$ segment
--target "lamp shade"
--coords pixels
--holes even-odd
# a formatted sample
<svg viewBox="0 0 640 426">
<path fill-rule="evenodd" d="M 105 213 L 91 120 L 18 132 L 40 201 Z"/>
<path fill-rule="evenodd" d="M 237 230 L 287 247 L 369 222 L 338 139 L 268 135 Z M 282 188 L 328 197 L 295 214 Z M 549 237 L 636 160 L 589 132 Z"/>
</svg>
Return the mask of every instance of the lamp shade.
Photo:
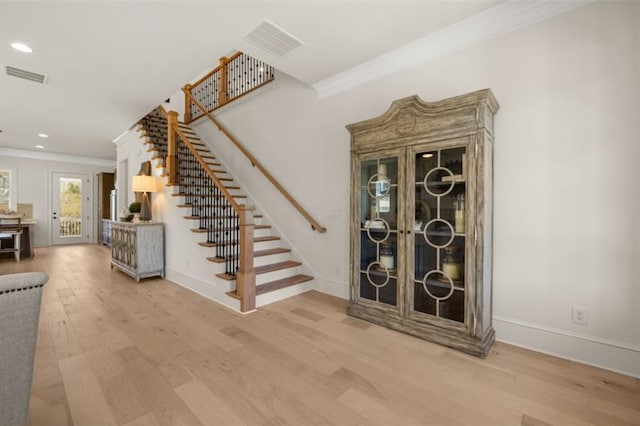
<svg viewBox="0 0 640 426">
<path fill-rule="evenodd" d="M 131 190 L 134 192 L 156 192 L 157 188 L 156 179 L 152 176 L 135 175 L 137 176 L 133 176 Z"/>
</svg>

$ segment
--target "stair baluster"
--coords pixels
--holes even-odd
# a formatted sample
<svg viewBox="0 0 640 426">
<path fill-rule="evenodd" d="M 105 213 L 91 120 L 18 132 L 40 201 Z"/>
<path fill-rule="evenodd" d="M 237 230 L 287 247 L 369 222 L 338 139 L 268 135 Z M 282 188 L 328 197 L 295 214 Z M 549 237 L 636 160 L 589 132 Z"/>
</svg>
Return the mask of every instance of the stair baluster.
<svg viewBox="0 0 640 426">
<path fill-rule="evenodd" d="M 176 121 L 173 125 L 168 120 L 168 135 L 172 134 L 177 154 L 175 173 L 180 193 L 184 195 L 185 204 L 191 206 L 192 217 L 198 217 L 198 229 L 205 231 L 207 237 L 206 242 L 208 246 L 215 247 L 216 257 L 225 259 L 225 274 L 231 277 L 236 277 L 236 290 L 241 297 L 241 311 L 245 312 L 255 309 L 255 275 L 253 263 L 253 208 L 238 205 L 230 194 L 224 188 L 211 169 L 190 142 L 188 137 L 181 131 Z M 240 218 L 240 213 L 249 217 Z M 243 222 L 243 230 L 239 229 Z"/>
</svg>

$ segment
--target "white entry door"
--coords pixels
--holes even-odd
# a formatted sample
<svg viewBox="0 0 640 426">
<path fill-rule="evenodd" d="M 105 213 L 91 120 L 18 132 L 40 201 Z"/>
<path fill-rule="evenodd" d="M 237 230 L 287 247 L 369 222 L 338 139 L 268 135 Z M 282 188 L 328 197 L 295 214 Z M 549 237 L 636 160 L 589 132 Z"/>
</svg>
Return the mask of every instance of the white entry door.
<svg viewBox="0 0 640 426">
<path fill-rule="evenodd" d="M 90 196 L 91 192 L 91 184 L 89 175 L 85 174 L 56 172 L 52 172 L 52 244 L 56 245 L 63 244 L 69 244 L 86 243 L 90 241 L 91 233 L 91 217 L 92 213 Z"/>
</svg>

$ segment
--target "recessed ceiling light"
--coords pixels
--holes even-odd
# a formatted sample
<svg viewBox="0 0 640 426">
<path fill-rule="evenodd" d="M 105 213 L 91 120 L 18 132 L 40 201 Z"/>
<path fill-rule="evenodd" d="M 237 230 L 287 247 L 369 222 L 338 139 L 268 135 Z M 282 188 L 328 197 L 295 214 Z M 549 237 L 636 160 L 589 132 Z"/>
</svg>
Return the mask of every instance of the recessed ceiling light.
<svg viewBox="0 0 640 426">
<path fill-rule="evenodd" d="M 11 47 L 21 52 L 27 53 L 31 53 L 33 52 L 32 48 L 25 44 L 20 42 L 13 42 L 12 44 L 11 42 Z"/>
<path fill-rule="evenodd" d="M 37 135 L 42 138 L 48 138 L 49 136 L 48 134 L 40 133 Z"/>
<path fill-rule="evenodd" d="M 36 145 L 35 147 L 38 149 L 44 149 L 44 146 L 42 145 Z"/>
</svg>

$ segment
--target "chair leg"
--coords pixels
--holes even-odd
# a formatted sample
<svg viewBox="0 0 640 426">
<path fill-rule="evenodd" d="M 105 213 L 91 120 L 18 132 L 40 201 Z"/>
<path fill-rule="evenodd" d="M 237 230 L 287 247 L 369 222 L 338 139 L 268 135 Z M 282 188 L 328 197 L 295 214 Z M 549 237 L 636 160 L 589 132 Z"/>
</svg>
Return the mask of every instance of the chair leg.
<svg viewBox="0 0 640 426">
<path fill-rule="evenodd" d="M 15 256 L 16 262 L 20 262 L 20 253 L 21 249 L 20 244 L 21 242 L 20 237 L 21 239 L 21 234 L 18 234 L 14 236 L 14 242 Z"/>
</svg>

